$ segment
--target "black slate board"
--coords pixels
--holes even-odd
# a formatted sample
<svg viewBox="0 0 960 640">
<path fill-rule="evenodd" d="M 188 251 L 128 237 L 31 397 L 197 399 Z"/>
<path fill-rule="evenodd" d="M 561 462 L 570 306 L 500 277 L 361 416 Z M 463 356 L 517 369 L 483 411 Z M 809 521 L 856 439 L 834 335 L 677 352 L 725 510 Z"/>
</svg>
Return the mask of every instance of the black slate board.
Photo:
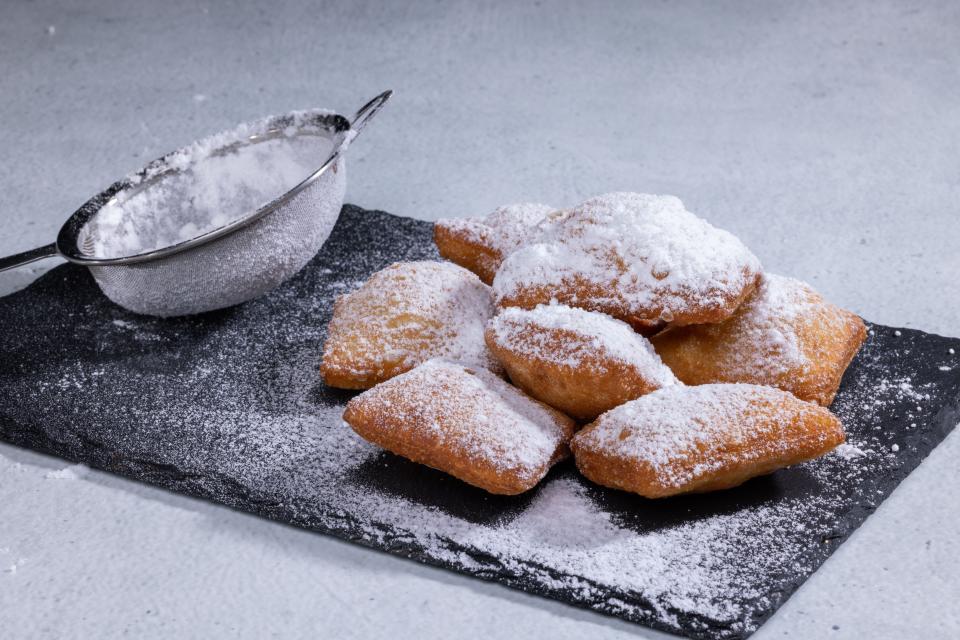
<svg viewBox="0 0 960 640">
<path fill-rule="evenodd" d="M 741 638 L 751 635 L 957 424 L 960 375 L 960 340 L 872 325 L 870 337 L 848 372 L 833 408 L 845 422 L 852 448 L 721 493 L 653 502 L 593 486 L 580 478 L 569 461 L 558 466 L 534 492 L 515 498 L 493 497 L 439 473 L 375 450 L 342 425 L 338 415 L 350 394 L 325 387 L 318 379 L 317 364 L 333 297 L 395 260 L 435 258 L 429 224 L 347 206 L 327 246 L 299 276 L 268 296 L 232 309 L 187 319 L 161 320 L 132 315 L 106 301 L 85 269 L 67 265 L 52 270 L 28 288 L 0 300 L 0 437 L 7 441 L 219 503 L 665 630 L 698 638 Z"/>
</svg>

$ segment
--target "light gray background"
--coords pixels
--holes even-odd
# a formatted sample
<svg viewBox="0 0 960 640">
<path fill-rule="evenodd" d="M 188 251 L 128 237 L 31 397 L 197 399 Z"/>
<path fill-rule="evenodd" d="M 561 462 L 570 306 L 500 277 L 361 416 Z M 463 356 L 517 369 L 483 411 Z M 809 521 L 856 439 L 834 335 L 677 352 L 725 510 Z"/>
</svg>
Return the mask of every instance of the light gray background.
<svg viewBox="0 0 960 640">
<path fill-rule="evenodd" d="M 288 4 L 68 2 L 5 2 L 0 13 L 0 223 L 0 255 L 51 242 L 62 219 L 106 184 L 168 150 L 241 121 L 293 108 L 325 106 L 349 112 L 384 88 L 396 89 L 394 100 L 351 151 L 348 202 L 422 218 L 482 214 L 502 203 L 531 199 L 563 206 L 611 189 L 677 194 L 695 211 L 741 236 L 771 270 L 807 279 L 831 299 L 875 321 L 960 336 L 957 239 L 960 225 L 960 5 L 951 2 L 775 3 L 591 3 L 585 2 Z M 308 637 L 661 638 L 642 628 L 96 473 L 74 481 L 46 477 L 65 463 L 0 445 L 0 628 L 4 637 Z M 960 634 L 960 545 L 957 541 L 960 435 L 954 432 L 755 637 L 946 638 Z M 0 275 L 0 293 L 24 286 L 49 264 Z"/>
</svg>

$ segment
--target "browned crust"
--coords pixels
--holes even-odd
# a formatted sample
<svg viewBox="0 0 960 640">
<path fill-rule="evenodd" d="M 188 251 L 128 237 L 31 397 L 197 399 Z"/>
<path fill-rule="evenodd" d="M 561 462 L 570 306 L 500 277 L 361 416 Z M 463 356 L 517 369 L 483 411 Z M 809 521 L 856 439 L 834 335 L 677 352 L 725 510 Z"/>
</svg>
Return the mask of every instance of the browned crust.
<svg viewBox="0 0 960 640">
<path fill-rule="evenodd" d="M 664 468 L 658 469 L 646 462 L 584 444 L 583 438 L 603 418 L 585 428 L 573 438 L 570 445 L 578 468 L 585 477 L 600 485 L 635 493 L 648 498 L 661 498 L 684 493 L 713 491 L 735 487 L 752 478 L 823 455 L 844 442 L 845 438 L 841 422 L 828 409 L 800 401 L 785 394 L 780 409 L 794 405 L 788 422 L 783 423 L 775 418 L 780 412 L 762 404 L 756 404 L 755 411 L 768 411 L 771 419 L 749 439 L 739 443 L 733 440 L 717 443 L 717 453 L 711 458 L 700 451 L 686 457 L 679 456 Z M 676 485 L 669 479 L 684 473 L 691 473 L 691 480 Z M 813 409 L 801 410 L 804 404 Z M 709 471 L 702 471 L 711 462 Z"/>
<path fill-rule="evenodd" d="M 320 370 L 321 376 L 325 384 L 331 387 L 348 390 L 363 390 L 371 388 L 384 380 L 404 372 L 405 368 L 397 367 L 388 371 L 381 371 L 359 374 L 332 362 L 332 358 L 325 353 Z"/>
<path fill-rule="evenodd" d="M 326 385 L 337 388 L 355 390 L 368 389 L 382 382 L 411 369 L 411 365 L 402 360 L 391 361 L 384 358 L 379 359 L 378 366 L 374 367 L 366 358 L 360 359 L 351 348 L 353 343 L 350 334 L 350 329 L 343 327 L 340 318 L 342 316 L 345 296 L 338 296 L 334 303 L 332 318 L 328 324 L 328 335 L 325 342 L 320 368 L 321 377 Z"/>
<path fill-rule="evenodd" d="M 465 457 L 455 450 L 443 447 L 437 441 L 424 438 L 420 432 L 404 429 L 405 425 L 373 409 L 356 402 L 354 398 L 347 406 L 343 418 L 359 436 L 381 448 L 408 459 L 451 475 L 466 483 L 498 495 L 516 495 L 531 489 L 547 471 L 548 466 L 545 462 L 535 481 L 525 481 L 515 473 L 499 471 L 489 465 L 484 465 Z"/>
<path fill-rule="evenodd" d="M 734 357 L 727 347 L 734 331 L 740 336 L 736 317 L 720 324 L 671 328 L 650 339 L 662 359 L 682 382 L 692 385 L 715 383 L 750 383 L 775 387 L 791 393 L 800 399 L 828 406 L 832 403 L 845 372 L 867 335 L 866 326 L 858 316 L 824 301 L 817 295 L 816 299 L 822 306 L 823 313 L 817 315 L 813 321 L 797 327 L 798 332 L 807 348 L 816 349 L 810 356 L 812 366 L 807 370 L 790 370 L 774 377 L 759 370 L 748 375 L 730 368 L 730 359 Z M 827 314 L 839 318 L 839 322 L 828 321 Z"/>
<path fill-rule="evenodd" d="M 814 401 L 824 406 L 832 404 L 840 385 L 845 372 L 867 337 L 867 329 L 865 324 L 859 316 L 849 312 L 845 312 L 844 328 L 845 338 L 842 342 L 839 355 L 833 363 L 824 363 L 832 365 L 821 379 L 817 392 L 810 394 L 809 400 Z"/>
<path fill-rule="evenodd" d="M 456 312 L 455 307 L 417 310 L 418 291 L 413 289 L 405 289 L 402 283 L 407 277 L 404 270 L 417 270 L 417 263 L 397 262 L 373 274 L 358 290 L 337 297 L 334 303 L 332 316 L 328 324 L 320 366 L 321 377 L 328 386 L 346 389 L 367 389 L 412 369 L 420 363 L 443 353 L 444 342 L 451 330 L 448 315 Z M 474 293 L 491 296 L 490 289 L 466 270 L 447 262 L 422 261 L 423 268 L 441 268 L 465 279 L 462 286 L 477 287 Z M 468 356 L 498 374 L 503 372 L 479 340 L 479 335 L 473 334 L 477 340 L 477 356 Z M 485 322 L 493 310 L 486 299 L 481 313 L 474 318 L 480 323 Z M 467 317 L 467 311 L 459 309 L 460 317 Z M 430 287 L 433 280 L 427 280 L 422 288 Z"/>
<path fill-rule="evenodd" d="M 581 421 L 589 421 L 610 409 L 658 389 L 659 385 L 625 363 L 605 356 L 601 352 L 584 353 L 579 367 L 559 364 L 525 351 L 513 349 L 499 343 L 493 330 L 488 328 L 485 334 L 486 345 L 504 367 L 512 382 L 530 396 Z M 527 331 L 549 332 L 545 342 L 559 345 L 566 341 L 579 340 L 571 331 L 545 329 L 528 323 Z"/>
<path fill-rule="evenodd" d="M 359 395 L 348 402 L 343 418 L 360 437 L 390 452 L 449 474 L 465 482 L 494 494 L 515 495 L 531 490 L 546 474 L 552 465 L 568 456 L 569 450 L 566 441 L 574 434 L 575 422 L 552 408 L 546 407 L 565 436 L 551 457 L 532 469 L 514 470 L 499 468 L 495 461 L 472 455 L 463 441 L 458 440 L 456 434 L 470 425 L 463 422 L 473 417 L 459 415 L 454 411 L 437 415 L 419 406 L 410 399 L 416 394 L 381 392 L 382 386 Z M 437 382 L 434 396 L 445 397 L 447 391 L 443 382 Z M 438 431 L 444 433 L 445 437 L 435 437 Z M 395 384 L 403 379 L 398 379 L 387 384 Z"/>
<path fill-rule="evenodd" d="M 554 300 L 566 305 L 604 313 L 626 322 L 644 337 L 654 335 L 668 326 L 679 326 L 722 322 L 731 316 L 736 310 L 755 290 L 762 275 L 744 268 L 745 287 L 734 293 L 722 293 L 718 302 L 708 307 L 691 304 L 680 310 L 671 310 L 669 323 L 665 321 L 666 311 L 662 304 L 654 304 L 642 310 L 631 310 L 621 303 L 611 302 L 609 289 L 580 278 L 573 279 L 567 286 L 555 287 L 536 285 L 525 286 L 515 293 L 502 297 L 498 302 L 499 307 L 516 307 L 531 309 Z"/>
<path fill-rule="evenodd" d="M 491 285 L 503 258 L 499 250 L 495 249 L 490 242 L 485 243 L 474 239 L 446 225 L 441 220 L 433 225 L 433 238 L 441 256 L 450 261 L 473 272 L 487 285 Z"/>
</svg>

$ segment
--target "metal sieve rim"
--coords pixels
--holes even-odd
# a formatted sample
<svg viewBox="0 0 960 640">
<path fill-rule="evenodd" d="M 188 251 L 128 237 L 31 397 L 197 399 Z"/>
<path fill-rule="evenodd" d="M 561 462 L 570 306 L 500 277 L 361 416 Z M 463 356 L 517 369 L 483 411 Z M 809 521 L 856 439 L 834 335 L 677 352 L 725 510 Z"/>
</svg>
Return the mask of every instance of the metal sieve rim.
<svg viewBox="0 0 960 640">
<path fill-rule="evenodd" d="M 393 93 L 388 90 L 375 97 L 357 111 L 352 121 L 341 115 L 325 111 L 308 112 L 306 124 L 324 128 L 333 136 L 344 134 L 324 163 L 305 179 L 285 193 L 253 212 L 215 229 L 192 238 L 163 248 L 129 256 L 109 258 L 95 258 L 84 253 L 79 243 L 80 234 L 87 222 L 94 216 L 118 193 L 138 183 L 140 179 L 162 173 L 169 165 L 169 160 L 181 150 L 173 151 L 151 162 L 139 171 L 114 183 L 90 199 L 71 215 L 61 228 L 56 241 L 56 251 L 68 261 L 88 266 L 115 266 L 147 262 L 162 258 L 204 245 L 233 233 L 275 211 L 319 179 L 345 152 L 352 141 L 371 117 L 377 113 Z M 287 127 L 294 123 L 294 117 L 293 112 L 268 119 L 264 126 L 265 133 Z"/>
</svg>

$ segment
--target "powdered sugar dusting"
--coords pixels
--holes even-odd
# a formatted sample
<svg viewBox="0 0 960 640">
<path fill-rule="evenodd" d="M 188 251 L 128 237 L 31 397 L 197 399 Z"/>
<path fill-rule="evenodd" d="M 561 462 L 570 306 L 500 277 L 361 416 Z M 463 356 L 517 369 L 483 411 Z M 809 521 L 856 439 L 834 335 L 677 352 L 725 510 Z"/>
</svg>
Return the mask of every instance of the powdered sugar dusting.
<svg viewBox="0 0 960 640">
<path fill-rule="evenodd" d="M 579 300 L 577 306 L 609 306 L 651 321 L 693 318 L 707 309 L 723 306 L 751 286 L 761 267 L 757 258 L 732 234 L 718 229 L 686 210 L 680 200 L 674 197 L 631 193 L 613 193 L 591 199 L 542 225 L 538 236 L 506 258 L 493 282 L 498 299 L 511 298 L 535 287 L 562 292 L 564 302 L 572 302 L 569 288 L 592 287 L 589 300 Z"/>
<path fill-rule="evenodd" d="M 721 346 L 724 374 L 727 380 L 774 380 L 787 373 L 802 375 L 811 367 L 810 357 L 817 354 L 817 344 L 804 345 L 798 333 L 802 321 L 811 322 L 817 320 L 815 313 L 826 313 L 822 299 L 807 285 L 799 280 L 773 274 L 764 274 L 757 290 L 736 312 L 730 321 L 736 329 L 724 334 L 724 341 Z M 829 318 L 835 317 L 841 311 L 837 309 Z M 701 330 L 710 331 L 712 327 L 704 326 Z"/>
<path fill-rule="evenodd" d="M 680 487 L 723 467 L 735 453 L 745 465 L 752 460 L 763 460 L 790 443 L 789 425 L 794 417 L 824 411 L 818 407 L 798 401 L 786 392 L 763 386 L 748 384 L 708 384 L 696 386 L 676 386 L 664 388 L 610 410 L 575 437 L 581 447 L 634 461 L 639 465 L 653 470 L 659 482 L 668 487 Z M 756 434 L 769 434 L 762 442 L 756 442 Z M 691 466 L 686 461 L 700 459 Z"/>
<path fill-rule="evenodd" d="M 900 399 L 907 399 L 917 401 L 929 400 L 930 395 L 915 387 L 911 378 L 906 376 L 892 378 L 884 377 L 880 378 L 877 383 L 881 392 L 894 391 Z"/>
<path fill-rule="evenodd" d="M 324 359 L 325 365 L 347 370 L 360 377 L 375 375 L 389 365 L 407 370 L 431 358 L 446 358 L 467 364 L 499 370 L 499 366 L 488 351 L 483 336 L 485 325 L 493 313 L 491 289 L 469 271 L 451 263 L 427 261 L 396 263 L 373 275 L 357 290 L 342 297 Z"/>
<path fill-rule="evenodd" d="M 629 325 L 604 314 L 593 312 L 554 303 L 527 310 L 516 308 L 504 308 L 489 324 L 498 342 L 507 348 L 531 353 L 540 360 L 577 369 L 588 356 L 593 360 L 607 358 L 635 368 L 644 378 L 661 386 L 678 383 L 675 376 L 662 362 L 647 339 L 633 331 Z M 570 338 L 558 342 L 537 328 L 565 332 Z"/>
<path fill-rule="evenodd" d="M 861 448 L 849 443 L 843 443 L 835 448 L 834 453 L 846 460 L 851 460 L 862 457 L 867 455 Z"/>
<path fill-rule="evenodd" d="M 524 480 L 536 480 L 545 472 L 559 447 L 564 444 L 568 436 L 558 423 L 559 416 L 523 394 L 497 376 L 482 368 L 471 369 L 450 361 L 433 359 L 366 392 L 357 399 L 358 407 L 389 412 L 391 421 L 395 421 L 414 431 L 422 431 L 427 439 L 466 451 L 468 456 L 489 466 L 514 473 Z"/>
<path fill-rule="evenodd" d="M 442 225 L 472 241 L 495 249 L 504 257 L 529 239 L 530 233 L 542 219 L 554 210 L 552 206 L 536 203 L 517 203 L 500 207 L 485 216 L 477 218 L 447 218 L 438 220 L 437 224 Z"/>
<path fill-rule="evenodd" d="M 734 323 L 722 346 L 722 359 L 725 378 L 755 381 L 775 381 L 789 374 L 795 381 L 806 375 L 819 364 L 840 357 L 819 340 L 809 338 L 810 326 L 825 332 L 833 330 L 839 333 L 851 314 L 827 302 L 807 284 L 795 279 L 773 274 L 764 274 L 756 293 L 741 306 L 729 322 Z"/>
<path fill-rule="evenodd" d="M 773 274 L 764 274 L 757 293 L 744 303 L 742 310 L 738 309 L 738 332 L 728 350 L 733 356 L 730 363 L 736 375 L 743 376 L 751 374 L 774 377 L 794 369 L 805 370 L 810 365 L 796 332 L 797 320 L 815 309 L 810 288 L 799 280 Z M 763 354 L 759 357 L 750 354 L 757 354 L 757 348 Z"/>
<path fill-rule="evenodd" d="M 716 552 L 726 553 L 727 537 L 750 517 L 719 516 L 699 523 L 697 535 L 692 535 L 691 527 L 686 525 L 663 531 L 653 536 L 641 536 L 622 526 L 612 514 L 601 509 L 592 490 L 572 478 L 563 477 L 546 485 L 533 502 L 522 514 L 492 535 L 482 528 L 468 533 L 465 542 L 479 549 L 497 548 L 499 553 L 507 552 L 506 562 L 541 565 L 569 572 L 564 578 L 544 577 L 558 588 L 577 590 L 589 598 L 596 582 L 614 583 L 631 592 L 660 592 L 666 595 L 652 603 L 658 614 L 669 620 L 676 620 L 671 611 L 694 608 L 710 618 L 732 620 L 738 616 L 737 605 L 725 600 L 709 601 L 702 597 L 703 592 L 711 588 L 710 583 L 717 580 L 716 567 L 703 559 Z M 683 587 L 675 590 L 674 577 L 684 575 Z M 442 536 L 456 533 L 442 528 L 434 532 Z M 633 605 L 621 601 L 619 606 L 629 610 Z M 702 548 L 698 546 L 713 537 L 715 541 Z M 729 580 L 737 570 L 730 566 Z"/>
</svg>

